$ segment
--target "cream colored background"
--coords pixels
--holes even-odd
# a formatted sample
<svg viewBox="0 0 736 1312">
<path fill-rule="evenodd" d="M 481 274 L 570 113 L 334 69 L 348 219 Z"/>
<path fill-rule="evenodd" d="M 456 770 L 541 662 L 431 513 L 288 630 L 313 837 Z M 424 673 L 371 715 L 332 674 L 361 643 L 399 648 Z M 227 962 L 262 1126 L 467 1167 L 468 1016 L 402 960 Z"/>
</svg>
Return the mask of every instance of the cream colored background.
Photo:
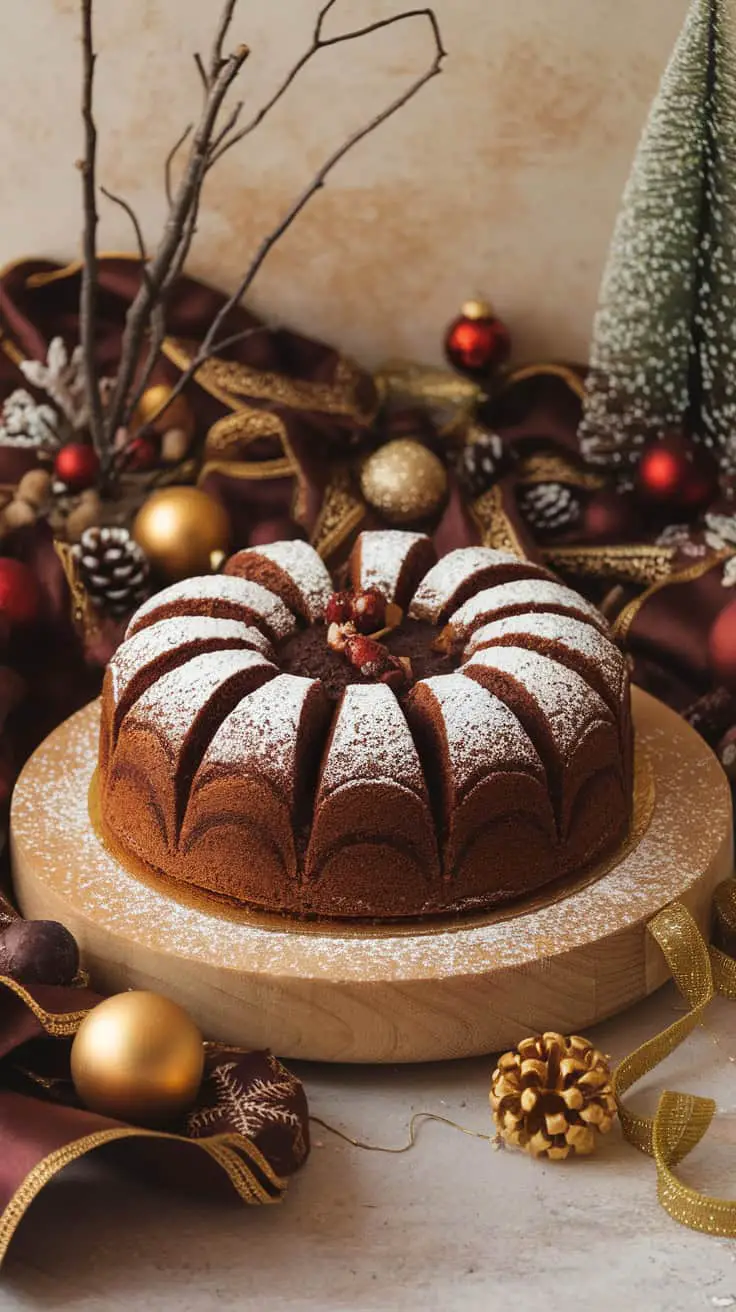
<svg viewBox="0 0 736 1312">
<path fill-rule="evenodd" d="M 271 256 L 254 289 L 254 304 L 271 318 L 325 336 L 371 362 L 390 353 L 435 358 L 443 326 L 464 296 L 483 291 L 512 326 L 519 358 L 558 354 L 584 358 L 600 273 L 617 204 L 646 110 L 686 9 L 686 0 L 435 0 L 449 55 L 444 73 L 346 160 Z M 213 173 L 191 270 L 227 288 L 251 252 L 328 152 L 424 69 L 432 48 L 422 19 L 320 54 L 262 127 Z M 79 177 L 73 166 L 80 149 L 78 0 L 1 0 L 0 81 L 3 109 L 0 121 L 0 260 L 32 252 L 67 259 L 79 251 Z M 170 144 L 198 107 L 199 87 L 190 52 L 207 48 L 221 0 L 98 0 L 100 180 L 135 203 L 151 241 L 164 218 L 162 163 Z M 320 0 L 240 0 L 232 41 L 247 40 L 253 52 L 240 77 L 248 107 L 256 107 L 308 41 Z M 328 30 L 339 30 L 401 11 L 401 0 L 337 0 Z M 101 244 L 110 248 L 131 247 L 126 219 L 102 200 Z"/>
</svg>

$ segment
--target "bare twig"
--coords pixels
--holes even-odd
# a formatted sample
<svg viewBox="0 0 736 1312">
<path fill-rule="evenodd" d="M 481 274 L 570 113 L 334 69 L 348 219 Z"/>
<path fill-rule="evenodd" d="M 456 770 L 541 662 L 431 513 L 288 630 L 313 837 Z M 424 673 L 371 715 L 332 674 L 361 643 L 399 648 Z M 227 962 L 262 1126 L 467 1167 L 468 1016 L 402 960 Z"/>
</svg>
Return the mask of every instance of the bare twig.
<svg viewBox="0 0 736 1312">
<path fill-rule="evenodd" d="M 169 287 L 172 268 L 182 269 L 196 227 L 196 215 L 214 130 L 223 101 L 249 53 L 247 46 L 240 46 L 224 60 L 221 56 L 221 43 L 227 30 L 236 0 L 227 0 L 214 45 L 208 80 L 209 88 L 199 123 L 194 134 L 183 176 L 176 191 L 161 241 L 149 265 L 150 280 L 142 283 L 128 311 L 121 349 L 120 365 L 106 420 L 106 446 L 110 447 L 116 430 L 130 417 L 130 392 L 153 307 L 163 288 Z"/>
<path fill-rule="evenodd" d="M 142 267 L 142 275 L 144 279 L 148 278 L 147 264 L 148 258 L 141 226 L 137 216 L 131 205 L 123 198 L 111 192 L 102 185 L 99 190 L 108 200 L 122 208 L 130 220 L 134 230 Z"/>
<path fill-rule="evenodd" d="M 173 204 L 172 181 L 172 176 L 171 172 L 174 160 L 179 151 L 186 141 L 193 129 L 194 124 L 190 123 L 177 140 L 167 156 L 165 163 L 165 190 L 167 202 L 170 208 Z"/>
<path fill-rule="evenodd" d="M 94 72 L 96 59 L 93 45 L 92 12 L 93 0 L 82 0 L 83 99 L 82 110 L 85 133 L 85 155 L 82 164 L 84 227 L 83 242 L 84 260 L 80 299 L 80 333 L 89 406 L 91 435 L 98 455 L 102 456 L 105 445 L 103 409 L 96 355 L 96 327 L 98 282 L 97 249 L 96 164 L 97 134 L 93 113 Z"/>
<path fill-rule="evenodd" d="M 353 134 L 328 158 L 300 197 L 293 203 L 280 222 L 262 242 L 235 290 L 214 318 L 194 358 L 180 376 L 171 392 L 169 401 L 180 394 L 202 365 L 210 358 L 238 339 L 240 335 L 218 341 L 218 336 L 228 316 L 246 294 L 270 251 L 313 197 L 324 185 L 333 168 L 361 141 L 392 116 L 419 92 L 422 87 L 441 72 L 442 62 L 446 55 L 436 17 L 432 9 L 422 9 L 379 22 L 363 32 L 388 25 L 405 17 L 423 15 L 428 19 L 434 39 L 435 53 L 429 69 L 412 83 L 410 87 L 367 124 Z M 317 26 L 318 34 L 321 21 L 335 0 L 331 0 L 320 13 Z M 333 43 L 349 37 L 331 39 Z"/>
<path fill-rule="evenodd" d="M 214 38 L 210 60 L 210 84 L 214 81 L 221 68 L 223 61 L 223 47 L 234 13 L 238 0 L 226 0 Z"/>
<path fill-rule="evenodd" d="M 255 130 L 288 89 L 302 70 L 319 51 L 358 39 L 401 22 L 419 17 L 425 17 L 430 22 L 437 47 L 444 54 L 439 26 L 433 9 L 426 7 L 412 9 L 326 39 L 322 35 L 324 20 L 336 1 L 330 0 L 319 12 L 314 29 L 311 46 L 301 55 L 272 95 L 247 123 L 214 151 L 209 164 L 210 169 L 228 151 Z"/>
<path fill-rule="evenodd" d="M 209 80 L 203 61 L 199 52 L 195 52 L 193 58 L 202 83 L 204 94 L 207 95 L 209 91 Z"/>
</svg>

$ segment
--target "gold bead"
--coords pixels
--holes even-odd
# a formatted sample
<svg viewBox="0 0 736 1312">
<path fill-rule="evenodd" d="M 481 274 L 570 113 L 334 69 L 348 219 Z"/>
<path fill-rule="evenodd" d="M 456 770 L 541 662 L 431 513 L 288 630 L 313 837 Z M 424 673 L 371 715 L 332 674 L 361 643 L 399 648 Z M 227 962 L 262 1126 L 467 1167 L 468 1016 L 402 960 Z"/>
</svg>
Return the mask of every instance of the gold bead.
<svg viewBox="0 0 736 1312">
<path fill-rule="evenodd" d="M 157 1125 L 173 1119 L 187 1110 L 195 1100 L 202 1079 L 204 1056 L 203 1037 L 187 1013 L 171 1000 L 151 992 L 131 991 L 108 998 L 97 1006 L 83 1021 L 74 1040 L 71 1055 L 72 1079 L 80 1099 L 90 1110 L 113 1118 L 144 1125 Z"/>
<path fill-rule="evenodd" d="M 167 406 L 167 400 L 173 389 L 170 385 L 162 383 L 147 387 L 136 408 L 131 427 L 135 431 L 146 425 L 151 425 L 155 431 L 162 434 L 174 427 L 184 429 L 190 438 L 194 435 L 196 420 L 188 400 L 181 393 Z"/>
<path fill-rule="evenodd" d="M 494 317 L 493 309 L 489 302 L 479 298 L 473 298 L 464 302 L 461 308 L 461 313 L 464 318 L 473 320 L 484 319 L 489 319 Z"/>
<path fill-rule="evenodd" d="M 419 442 L 408 438 L 391 441 L 368 457 L 363 467 L 361 478 L 361 489 L 366 501 L 383 517 L 391 523 L 401 524 L 426 519 L 439 509 L 447 493 L 447 477 L 445 469 L 440 459 Z"/>
<path fill-rule="evenodd" d="M 132 530 L 133 536 L 143 549 L 155 570 L 171 582 L 198 574 L 211 573 L 213 553 L 228 552 L 230 528 L 227 514 L 221 505 L 202 491 L 194 487 L 182 486 L 163 489 L 151 495 L 136 516 Z"/>
</svg>

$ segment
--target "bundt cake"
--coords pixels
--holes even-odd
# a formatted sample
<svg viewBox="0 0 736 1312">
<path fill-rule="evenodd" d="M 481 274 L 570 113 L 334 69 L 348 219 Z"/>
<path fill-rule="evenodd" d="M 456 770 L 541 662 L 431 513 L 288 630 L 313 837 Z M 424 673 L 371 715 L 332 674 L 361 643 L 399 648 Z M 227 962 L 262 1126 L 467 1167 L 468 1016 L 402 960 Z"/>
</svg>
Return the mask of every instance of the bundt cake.
<svg viewBox="0 0 736 1312">
<path fill-rule="evenodd" d="M 321 558 L 304 541 L 283 542 L 241 551 L 230 559 L 223 575 L 189 579 L 160 592 L 137 611 L 105 675 L 99 763 L 99 808 L 104 830 L 116 847 L 159 873 L 259 908 L 299 917 L 392 919 L 489 908 L 576 871 L 621 841 L 628 828 L 632 795 L 632 734 L 628 669 L 599 612 L 540 566 L 505 552 L 478 547 L 457 550 L 437 561 L 430 538 L 414 532 L 363 532 L 351 555 L 345 589 L 337 592 Z"/>
</svg>

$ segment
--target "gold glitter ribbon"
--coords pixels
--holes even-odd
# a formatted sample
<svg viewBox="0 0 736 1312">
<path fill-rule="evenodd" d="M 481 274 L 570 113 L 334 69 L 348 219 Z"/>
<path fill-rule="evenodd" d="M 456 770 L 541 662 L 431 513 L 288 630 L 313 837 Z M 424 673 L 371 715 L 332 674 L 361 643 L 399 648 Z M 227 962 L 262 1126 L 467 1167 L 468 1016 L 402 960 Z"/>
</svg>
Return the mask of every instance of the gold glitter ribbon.
<svg viewBox="0 0 736 1312">
<path fill-rule="evenodd" d="M 654 1118 L 635 1114 L 623 1101 L 623 1095 L 678 1047 L 701 1022 L 706 1008 L 716 994 L 736 1000 L 736 961 L 713 946 L 708 946 L 691 914 L 682 903 L 676 902 L 659 913 L 646 927 L 663 952 L 678 988 L 691 1009 L 688 1013 L 623 1059 L 614 1074 L 613 1083 L 623 1132 L 628 1142 L 655 1159 L 659 1201 L 671 1217 L 688 1228 L 723 1237 L 736 1238 L 736 1201 L 711 1197 L 681 1182 L 674 1169 L 704 1137 L 716 1110 L 712 1099 L 670 1091 L 662 1092 Z M 728 880 L 718 888 L 714 901 L 715 916 L 721 930 L 736 919 L 736 880 Z"/>
</svg>

